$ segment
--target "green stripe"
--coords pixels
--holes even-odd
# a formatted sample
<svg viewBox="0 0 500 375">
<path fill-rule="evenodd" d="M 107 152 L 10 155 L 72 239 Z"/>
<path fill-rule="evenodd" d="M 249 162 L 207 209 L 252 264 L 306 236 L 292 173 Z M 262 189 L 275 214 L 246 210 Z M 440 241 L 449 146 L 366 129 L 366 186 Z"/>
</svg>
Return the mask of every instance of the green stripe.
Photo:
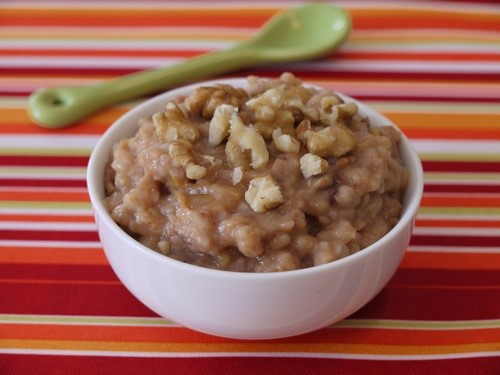
<svg viewBox="0 0 500 375">
<path fill-rule="evenodd" d="M 92 208 L 90 202 L 52 202 L 30 201 L 0 201 L 0 209 L 6 209 L 4 208 L 14 209 L 12 208 L 21 209 L 90 209 Z"/>
<path fill-rule="evenodd" d="M 500 328 L 500 320 L 488 320 L 466 321 L 427 321 L 393 320 L 379 320 L 347 319 L 334 325 L 333 327 L 345 328 L 378 328 L 401 329 L 426 329 L 431 330 L 454 329 L 470 329 L 493 328 Z"/>
<path fill-rule="evenodd" d="M 125 325 L 150 325 L 165 326 L 174 325 L 174 323 L 166 319 L 160 318 L 149 318 L 115 317 L 98 317 L 76 316 L 63 316 L 41 315 L 18 315 L 0 314 L 0 321 L 10 323 L 25 323 L 29 324 L 34 323 L 72 324 L 102 324 Z"/>
<path fill-rule="evenodd" d="M 478 183 L 485 182 L 495 182 L 500 184 L 500 179 L 498 173 L 480 173 L 458 172 L 424 172 L 424 179 L 430 181 L 470 181 Z"/>
<path fill-rule="evenodd" d="M 0 155 L 12 155 L 35 156 L 88 156 L 92 153 L 92 148 L 28 148 L 22 148 L 16 147 L 14 148 L 4 148 L 0 149 Z"/>
<path fill-rule="evenodd" d="M 500 161 L 500 153 L 496 154 L 492 153 L 484 154 L 486 153 L 480 154 L 450 153 L 419 153 L 420 160 L 429 161 L 435 161 L 433 160 L 443 161 Z"/>
<path fill-rule="evenodd" d="M 385 320 L 355 319 L 347 319 L 330 326 L 333 328 L 362 328 L 415 329 L 437 330 L 456 329 L 477 329 L 500 328 L 500 319 L 480 320 L 450 321 L 425 321 L 403 320 Z M 169 320 L 161 318 L 110 317 L 72 316 L 42 315 L 26 315 L 0 314 L 0 321 L 8 323 L 29 324 L 37 323 L 68 324 L 92 324 L 97 325 L 102 324 L 116 325 L 171 326 L 176 324 Z"/>
<path fill-rule="evenodd" d="M 417 214 L 434 215 L 444 214 L 451 215 L 459 215 L 472 216 L 476 215 L 485 216 L 500 216 L 500 207 L 420 207 Z"/>
<path fill-rule="evenodd" d="M 0 167 L 0 175 L 27 176 L 25 175 L 34 176 L 41 176 L 45 178 L 50 178 L 54 176 L 58 176 L 63 177 L 68 175 L 85 177 L 86 173 L 86 167 Z"/>
</svg>

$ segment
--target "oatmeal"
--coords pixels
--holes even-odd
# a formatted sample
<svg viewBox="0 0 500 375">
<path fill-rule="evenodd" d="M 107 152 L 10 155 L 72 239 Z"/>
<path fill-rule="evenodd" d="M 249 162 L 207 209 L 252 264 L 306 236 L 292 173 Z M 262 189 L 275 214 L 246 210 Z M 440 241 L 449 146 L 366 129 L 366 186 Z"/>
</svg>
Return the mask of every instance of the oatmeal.
<svg viewBox="0 0 500 375">
<path fill-rule="evenodd" d="M 308 87 L 290 73 L 284 73 L 279 79 L 267 80 L 251 76 L 245 89 L 222 84 L 200 88 L 187 97 L 166 104 L 164 110 L 141 122 L 135 135 L 116 144 L 105 176 L 106 204 L 113 219 L 128 233 L 142 243 L 160 253 L 183 262 L 216 269 L 247 272 L 267 272 L 299 269 L 331 262 L 359 251 L 381 238 L 398 222 L 402 208 L 401 199 L 408 182 L 408 173 L 403 165 L 399 151 L 400 133 L 392 127 L 371 127 L 368 119 L 360 114 L 355 103 L 345 102 L 332 91 Z"/>
</svg>

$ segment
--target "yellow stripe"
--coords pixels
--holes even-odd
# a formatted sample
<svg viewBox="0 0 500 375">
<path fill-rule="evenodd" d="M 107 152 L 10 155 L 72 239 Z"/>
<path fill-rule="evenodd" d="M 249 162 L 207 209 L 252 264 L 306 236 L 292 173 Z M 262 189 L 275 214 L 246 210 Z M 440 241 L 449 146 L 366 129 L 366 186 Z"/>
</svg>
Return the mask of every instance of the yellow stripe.
<svg viewBox="0 0 500 375">
<path fill-rule="evenodd" d="M 310 353 L 333 354 L 337 353 L 350 354 L 395 355 L 422 355 L 445 354 L 459 354 L 479 352 L 492 352 L 500 349 L 500 343 L 480 343 L 461 345 L 377 345 L 333 343 L 288 343 L 254 342 L 242 343 L 238 342 L 216 343 L 183 343 L 147 342 L 118 342 L 84 341 L 36 340 L 0 340 L 1 347 L 11 349 L 54 350 L 109 351 L 134 352 L 189 353 L 257 353 L 277 352 L 282 353 Z"/>
</svg>

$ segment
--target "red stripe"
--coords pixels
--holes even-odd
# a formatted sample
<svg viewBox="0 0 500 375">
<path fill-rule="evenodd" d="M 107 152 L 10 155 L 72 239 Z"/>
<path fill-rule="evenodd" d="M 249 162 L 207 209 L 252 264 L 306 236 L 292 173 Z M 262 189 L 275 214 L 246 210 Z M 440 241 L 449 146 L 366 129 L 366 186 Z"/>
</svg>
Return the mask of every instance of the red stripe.
<svg viewBox="0 0 500 375">
<path fill-rule="evenodd" d="M 489 162 L 473 161 L 469 162 L 463 161 L 423 161 L 422 164 L 425 171 L 432 172 L 443 172 L 447 171 L 460 172 L 487 172 L 485 173 L 494 172 L 500 172 L 500 162 Z"/>
<path fill-rule="evenodd" d="M 109 265 L 82 265 L 38 264 L 0 264 L 0 279 L 21 280 L 61 280 L 76 281 L 101 281 L 105 282 L 112 281 L 118 281 L 117 277 Z M 77 252 L 80 250 L 76 249 L 73 251 Z"/>
<path fill-rule="evenodd" d="M 0 313 L 11 314 L 101 315 L 110 316 L 140 316 L 151 317 L 156 315 L 137 300 L 119 283 L 102 282 L 86 283 L 77 283 L 7 282 L 0 280 L 3 301 L 9 301 L 9 304 L 0 304 Z M 358 319 L 398 319 L 421 320 L 455 320 L 498 319 L 498 306 L 500 306 L 500 294 L 498 288 L 481 288 L 477 287 L 465 288 L 446 288 L 411 286 L 398 287 L 389 285 L 374 300 L 352 316 Z M 68 300 L 67 296 L 76 296 Z"/>
<path fill-rule="evenodd" d="M 465 320 L 498 319 L 500 302 L 500 288 L 434 288 L 415 286 L 396 287 L 388 285 L 379 295 L 363 308 L 350 317 L 358 319 L 393 319 L 416 320 L 440 320 L 444 321 Z"/>
<path fill-rule="evenodd" d="M 0 268 L 2 297 L 8 304 L 0 304 L 0 313 L 25 314 L 101 315 L 118 316 L 156 316 L 138 302 L 116 278 L 109 266 L 72 266 L 68 265 L 50 266 L 5 264 Z M 443 320 L 497 319 L 500 302 L 500 286 L 495 272 L 489 271 L 413 270 L 409 269 L 400 269 L 381 294 L 356 314 L 354 318 L 389 319 Z M 61 304 L 60 296 L 79 296 Z"/>
<path fill-rule="evenodd" d="M 76 281 L 99 281 L 106 282 L 118 280 L 110 265 L 81 265 L 67 264 L 63 265 L 57 264 L 18 264 L 6 263 L 0 265 L 0 278 L 14 280 L 39 280 Z M 460 270 L 454 269 L 422 269 L 400 268 L 391 280 L 389 286 L 399 287 L 404 286 L 417 286 L 476 287 L 480 287 L 500 285 L 500 281 L 498 272 L 491 270 L 472 270 L 466 269 L 467 265 L 464 263 L 464 269 Z M 73 251 L 80 251 L 77 248 Z M 461 256 L 455 254 L 452 256 Z"/>
<path fill-rule="evenodd" d="M 32 314 L 110 316 L 155 317 L 156 315 L 141 303 L 120 283 L 76 283 L 72 284 L 50 283 L 4 283 L 0 278 L 0 290 L 2 290 L 2 301 L 10 301 L 6 303 L 0 303 L 0 313 L 9 314 Z"/>
<path fill-rule="evenodd" d="M 414 234 L 411 239 L 410 244 L 414 246 L 435 246 L 458 247 L 500 247 L 500 237 L 494 236 L 449 236 L 427 235 L 418 235 Z"/>
<path fill-rule="evenodd" d="M 226 357 L 222 355 L 217 356 L 213 353 L 214 357 L 193 357 L 185 358 L 181 357 L 167 358 L 143 357 L 109 356 L 79 356 L 3 354 L 2 368 L 6 374 L 33 374 L 36 368 L 36 375 L 57 375 L 61 374 L 84 375 L 95 373 L 97 368 L 99 374 L 116 374 L 118 368 L 120 375 L 155 374 L 181 374 L 188 375 L 211 374 L 230 374 L 245 375 L 268 374 L 276 375 L 295 374 L 312 374 L 316 375 L 349 374 L 365 375 L 372 374 L 408 374 L 431 375 L 439 374 L 482 375 L 497 375 L 500 364 L 499 356 L 424 360 L 417 357 L 413 360 L 394 359 L 388 360 L 373 359 L 367 360 L 356 358 L 351 359 L 327 358 L 310 358 L 299 356 L 278 356 Z"/>
<path fill-rule="evenodd" d="M 2 155 L 0 158 L 0 166 L 47 166 L 70 167 L 87 167 L 89 156 L 43 156 L 21 155 Z"/>
<path fill-rule="evenodd" d="M 358 100 L 363 100 L 392 101 L 399 102 L 397 101 L 416 102 L 424 101 L 431 102 L 442 102 L 465 103 L 500 103 L 500 98 L 475 96 L 476 97 L 442 96 L 437 97 L 435 96 L 421 96 L 401 94 L 397 95 L 382 95 L 360 94 L 356 92 L 355 95 Z M 28 97 L 33 91 L 12 91 L 0 89 L 0 96 Z M 355 94 L 348 89 L 343 91 L 345 94 L 353 96 Z"/>
<path fill-rule="evenodd" d="M 39 179 L 12 179 L 0 178 L 0 186 L 9 187 L 54 187 L 77 188 L 86 188 L 86 180 L 78 179 Z"/>
<path fill-rule="evenodd" d="M 363 80 L 377 78 L 387 81 L 387 79 L 417 79 L 425 81 L 440 79 L 448 79 L 459 80 L 463 82 L 469 80 L 483 80 L 489 83 L 493 83 L 500 80 L 500 75 L 488 72 L 418 72 L 410 71 L 406 72 L 390 71 L 385 72 L 373 71 L 354 71 L 337 69 L 333 66 L 329 69 L 325 69 L 317 72 L 305 71 L 295 69 L 293 65 L 279 65 L 273 70 L 268 66 L 265 71 L 258 68 L 250 70 L 240 70 L 238 76 L 247 76 L 252 74 L 256 74 L 263 77 L 279 75 L 283 70 L 292 71 L 298 76 L 303 78 L 307 76 L 312 77 L 348 78 Z M 137 72 L 142 70 L 139 68 L 103 68 L 63 67 L 59 68 L 47 67 L 1 67 L 0 74 L 21 74 L 26 77 L 31 76 L 49 75 L 53 76 L 66 75 L 90 76 L 94 77 L 101 76 L 120 76 Z"/>
<path fill-rule="evenodd" d="M 67 231 L 45 230 L 12 230 L 4 229 L 0 231 L 0 240 L 11 240 L 56 241 L 71 241 L 94 242 L 100 241 L 96 231 Z"/>
<path fill-rule="evenodd" d="M 438 184 L 426 183 L 424 187 L 424 192 L 427 193 L 500 193 L 500 185 L 491 185 L 467 184 L 463 185 L 449 184 Z"/>
<path fill-rule="evenodd" d="M 463 264 L 463 269 L 412 269 L 402 268 L 398 269 L 396 273 L 388 285 L 391 286 L 435 286 L 458 287 L 464 286 L 467 287 L 486 287 L 497 286 L 500 288 L 500 276 L 498 271 L 494 270 L 471 270 L 467 269 L 467 264 Z M 453 254 L 452 256 L 460 257 L 460 254 Z"/>
</svg>

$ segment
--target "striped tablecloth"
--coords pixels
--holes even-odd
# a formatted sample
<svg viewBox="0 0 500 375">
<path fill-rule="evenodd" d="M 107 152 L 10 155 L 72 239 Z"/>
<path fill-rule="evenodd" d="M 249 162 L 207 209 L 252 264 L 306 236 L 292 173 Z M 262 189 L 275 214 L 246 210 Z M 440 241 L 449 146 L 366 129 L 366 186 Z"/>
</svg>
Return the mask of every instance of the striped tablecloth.
<svg viewBox="0 0 500 375">
<path fill-rule="evenodd" d="M 120 283 L 105 260 L 96 232 L 86 190 L 85 169 L 91 149 L 110 123 L 141 100 L 111 108 L 71 128 L 55 131 L 44 130 L 31 123 L 25 110 L 30 92 L 44 86 L 89 84 L 150 67 L 173 64 L 206 52 L 221 49 L 250 37 L 276 11 L 299 2 L 269 1 L 157 1 L 0 1 L 0 374 L 136 374 L 140 373 L 229 374 L 334 374 L 500 374 L 500 5 L 495 1 L 338 1 L 352 15 L 354 31 L 339 52 L 318 61 L 255 68 L 230 74 L 235 77 L 253 74 L 274 78 L 287 69 L 309 82 L 329 87 L 360 99 L 387 115 L 409 136 L 420 155 L 425 169 L 425 191 L 413 238 L 399 270 L 380 295 L 360 311 L 336 325 L 302 336 L 282 340 L 249 342 L 217 338 L 188 330 L 155 315 L 138 301 Z"/>
</svg>

